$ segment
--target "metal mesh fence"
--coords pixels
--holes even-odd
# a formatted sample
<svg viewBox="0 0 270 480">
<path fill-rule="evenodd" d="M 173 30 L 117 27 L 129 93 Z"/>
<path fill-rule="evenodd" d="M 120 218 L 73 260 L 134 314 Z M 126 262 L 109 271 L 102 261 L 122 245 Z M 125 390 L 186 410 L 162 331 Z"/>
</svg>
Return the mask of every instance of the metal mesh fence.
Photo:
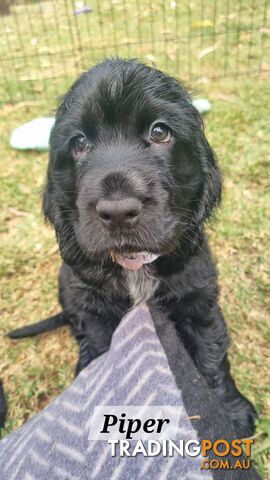
<svg viewBox="0 0 270 480">
<path fill-rule="evenodd" d="M 256 75 L 269 67 L 266 56 L 269 49 L 269 36 L 267 0 L 172 0 L 168 1 L 162 0 L 94 0 L 87 2 L 67 0 L 48 1 L 38 0 L 0 0 L 0 99 L 1 103 L 46 98 L 50 100 L 63 93 L 78 74 L 106 56 L 136 57 L 188 82 L 212 80 L 223 77 L 232 77 Z"/>
</svg>

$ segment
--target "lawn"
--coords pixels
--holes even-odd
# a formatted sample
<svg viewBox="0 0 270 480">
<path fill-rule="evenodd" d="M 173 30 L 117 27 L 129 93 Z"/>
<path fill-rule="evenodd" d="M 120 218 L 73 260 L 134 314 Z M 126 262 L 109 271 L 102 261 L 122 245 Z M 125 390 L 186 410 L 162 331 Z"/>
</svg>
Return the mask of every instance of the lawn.
<svg viewBox="0 0 270 480">
<path fill-rule="evenodd" d="M 259 468 L 265 479 L 270 480 L 270 361 L 269 341 L 270 289 L 269 231 L 270 227 L 269 150 L 270 133 L 269 118 L 269 98 L 270 80 L 264 72 L 259 79 L 245 77 L 207 82 L 207 72 L 212 64 L 211 74 L 224 60 L 219 46 L 215 57 L 207 58 L 197 71 L 200 81 L 191 83 L 192 89 L 212 102 L 213 108 L 205 118 L 207 136 L 217 153 L 224 178 L 223 202 L 216 220 L 209 228 L 210 240 L 220 273 L 221 303 L 231 334 L 230 357 L 234 376 L 240 389 L 256 406 L 260 418 L 257 426 L 255 456 Z M 9 402 L 9 414 L 4 434 L 23 424 L 27 418 L 42 408 L 71 382 L 77 355 L 76 346 L 67 328 L 35 338 L 17 342 L 8 340 L 4 335 L 9 329 L 44 318 L 58 311 L 57 294 L 57 274 L 60 262 L 53 231 L 42 221 L 40 196 L 45 177 L 47 153 L 21 152 L 10 149 L 8 142 L 10 131 L 20 124 L 43 114 L 48 114 L 55 103 L 53 89 L 63 88 L 80 67 L 87 64 L 86 47 L 76 64 L 72 63 L 66 80 L 39 82 L 35 75 L 47 72 L 46 64 L 41 72 L 34 61 L 28 73 L 32 80 L 11 81 L 11 90 L 20 92 L 22 88 L 29 101 L 15 104 L 3 103 L 0 113 L 1 182 L 0 186 L 1 216 L 0 244 L 1 262 L 1 313 L 0 328 L 2 333 L 0 375 L 4 382 Z M 136 46 L 126 45 L 118 52 L 125 55 L 142 56 L 148 61 L 155 60 L 161 68 L 176 74 L 175 48 L 171 51 L 172 58 L 155 43 L 153 48 L 149 32 L 149 43 L 136 53 Z M 197 68 L 196 53 L 202 46 L 191 44 L 193 55 L 192 69 Z M 132 39 L 139 24 L 136 19 L 125 35 Z M 101 46 L 102 29 L 99 24 L 94 33 Z M 22 37 L 28 39 L 29 29 L 21 21 Z M 109 4 L 104 1 L 103 16 L 109 19 Z M 122 8 L 125 2 L 111 2 L 114 10 Z M 91 62 L 99 59 L 103 52 L 94 51 Z M 44 98 L 44 88 L 52 95 L 50 103 Z M 122 41 L 124 27 L 116 17 Z M 113 35 L 112 25 L 107 23 L 106 35 Z M 156 22 L 161 29 L 162 14 L 159 10 Z M 13 49 L 19 49 L 14 31 L 9 34 L 14 36 Z M 60 57 L 55 56 L 55 67 L 61 68 Z M 38 44 L 29 41 L 29 51 Z M 53 23 L 48 42 L 54 37 Z M 18 72 L 25 67 L 18 60 Z M 243 67 L 245 55 L 238 60 Z M 187 77 L 188 73 L 183 66 L 183 76 Z M 127 3 L 126 8 L 130 9 L 134 2 Z M 5 48 L 2 36 L 0 50 Z M 62 31 L 61 39 L 64 44 L 66 39 Z M 59 1 L 60 14 L 64 3 Z M 204 22 L 205 28 L 211 29 L 211 25 Z M 222 11 L 218 17 L 222 25 Z M 38 28 L 38 22 L 34 22 L 33 28 Z M 174 43 L 168 40 L 166 48 Z M 244 23 L 245 9 L 241 15 Z M 18 8 L 18 15 L 25 14 Z M 209 16 L 206 7 L 205 20 Z M 145 10 L 140 6 L 141 16 Z M 97 11 L 97 2 L 92 2 Z M 82 17 L 77 22 L 86 22 Z M 203 39 L 203 48 L 208 46 Z M 193 29 L 197 20 L 193 18 Z M 218 8 L 222 8 L 221 3 L 217 2 Z M 7 17 L 6 24 L 12 20 Z M 189 45 L 184 43 L 183 50 Z M 113 53 L 112 49 L 104 53 Z"/>
</svg>

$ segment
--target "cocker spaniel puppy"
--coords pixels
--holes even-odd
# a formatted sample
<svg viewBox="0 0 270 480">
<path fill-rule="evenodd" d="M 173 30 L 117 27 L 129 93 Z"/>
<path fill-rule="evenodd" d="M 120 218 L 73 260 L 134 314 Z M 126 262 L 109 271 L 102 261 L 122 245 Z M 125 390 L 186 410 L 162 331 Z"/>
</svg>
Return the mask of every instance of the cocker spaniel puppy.
<svg viewBox="0 0 270 480">
<path fill-rule="evenodd" d="M 65 96 L 57 112 L 55 125 L 51 134 L 50 158 L 43 204 L 45 216 L 54 225 L 63 261 L 59 284 L 62 313 L 37 325 L 20 329 L 10 335 L 14 338 L 47 330 L 68 322 L 78 341 L 80 352 L 77 373 L 96 357 L 108 349 L 113 332 L 123 316 L 132 305 L 144 301 L 166 313 L 174 323 L 197 367 L 232 418 L 239 436 L 246 437 L 253 432 L 255 412 L 251 404 L 238 391 L 231 376 L 227 357 L 228 341 L 227 329 L 218 302 L 217 272 L 211 256 L 203 226 L 221 200 L 221 178 L 214 154 L 205 137 L 202 120 L 186 91 L 180 83 L 164 73 L 132 60 L 113 59 L 104 61 L 80 76 Z"/>
</svg>

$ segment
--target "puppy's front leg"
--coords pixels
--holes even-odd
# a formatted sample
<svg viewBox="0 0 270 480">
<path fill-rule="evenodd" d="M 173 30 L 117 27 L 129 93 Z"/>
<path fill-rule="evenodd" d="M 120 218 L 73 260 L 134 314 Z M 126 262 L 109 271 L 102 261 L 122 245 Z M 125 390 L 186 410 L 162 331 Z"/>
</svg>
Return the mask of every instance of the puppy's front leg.
<svg viewBox="0 0 270 480">
<path fill-rule="evenodd" d="M 95 316 L 93 319 L 88 317 L 87 322 L 87 327 L 83 333 L 81 332 L 76 335 L 76 332 L 74 332 L 79 345 L 79 359 L 77 363 L 75 371 L 75 375 L 78 375 L 82 369 L 83 369 L 93 360 L 105 352 L 109 349 L 113 333 L 113 329 L 111 324 L 103 321 L 105 319 L 99 319 Z"/>
<path fill-rule="evenodd" d="M 60 271 L 59 280 L 59 299 L 67 323 L 71 326 L 72 332 L 79 344 L 79 360 L 76 369 L 76 375 L 94 359 L 109 349 L 113 333 L 129 305 L 125 297 L 117 299 L 111 294 L 112 290 L 111 279 L 110 275 L 99 287 L 96 281 L 98 271 L 94 273 L 89 278 L 87 282 L 80 279 L 69 266 L 64 263 Z"/>
<path fill-rule="evenodd" d="M 219 306 L 215 304 L 204 318 L 190 317 L 184 321 L 179 329 L 184 341 L 186 347 L 189 351 L 198 369 L 203 375 L 212 391 L 219 397 L 232 420 L 234 424 L 237 435 L 242 438 L 247 437 L 253 434 L 256 415 L 256 411 L 252 405 L 238 390 L 231 376 L 227 352 L 229 344 L 227 329 Z"/>
</svg>

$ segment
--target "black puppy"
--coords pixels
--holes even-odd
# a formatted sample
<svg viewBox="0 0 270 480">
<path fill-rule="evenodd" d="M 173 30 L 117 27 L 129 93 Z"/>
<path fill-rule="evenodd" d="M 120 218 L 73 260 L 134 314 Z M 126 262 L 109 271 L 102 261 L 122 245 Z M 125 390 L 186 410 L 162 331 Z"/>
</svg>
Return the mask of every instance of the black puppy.
<svg viewBox="0 0 270 480">
<path fill-rule="evenodd" d="M 79 343 L 80 351 L 77 373 L 93 359 L 108 349 L 113 332 L 122 317 L 134 303 L 145 301 L 166 313 L 174 321 L 181 336 L 197 367 L 222 402 L 235 423 L 237 433 L 241 438 L 253 433 L 255 412 L 252 406 L 238 391 L 231 377 L 227 356 L 228 334 L 218 303 L 217 273 L 211 257 L 204 230 L 204 224 L 220 201 L 221 191 L 221 180 L 214 154 L 205 137 L 201 118 L 185 90 L 178 81 L 159 71 L 134 61 L 117 59 L 104 61 L 81 76 L 66 95 L 57 112 L 56 122 L 52 131 L 50 157 L 43 206 L 45 215 L 54 226 L 64 262 L 60 274 L 60 302 L 64 312 L 35 326 L 22 328 L 9 336 L 15 338 L 38 333 L 68 322 Z"/>
</svg>

